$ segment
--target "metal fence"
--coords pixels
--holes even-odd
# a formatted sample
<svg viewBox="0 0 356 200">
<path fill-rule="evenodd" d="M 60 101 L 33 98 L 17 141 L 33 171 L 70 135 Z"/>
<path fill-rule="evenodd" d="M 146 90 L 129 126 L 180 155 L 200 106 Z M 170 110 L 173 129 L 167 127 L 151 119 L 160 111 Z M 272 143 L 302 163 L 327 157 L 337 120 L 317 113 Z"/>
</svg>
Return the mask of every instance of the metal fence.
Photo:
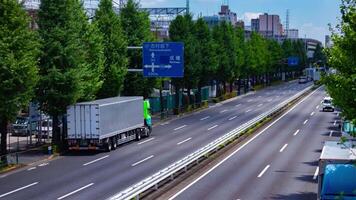
<svg viewBox="0 0 356 200">
<path fill-rule="evenodd" d="M 268 117 L 276 113 L 286 106 L 291 102 L 297 99 L 312 88 L 312 86 L 309 87 L 276 106 L 270 110 L 243 124 L 232 131 L 215 140 L 202 148 L 175 162 L 169 166 L 163 169 L 139 182 L 122 191 L 116 195 L 111 197 L 110 200 L 121 200 L 130 199 L 134 198 L 139 199 L 141 193 L 145 192 L 151 188 L 158 188 L 159 183 L 169 178 L 174 179 L 174 174 L 182 170 L 186 171 L 188 167 L 196 162 L 199 162 L 200 159 L 209 154 L 218 150 L 220 146 L 237 137 L 242 133 Z"/>
</svg>

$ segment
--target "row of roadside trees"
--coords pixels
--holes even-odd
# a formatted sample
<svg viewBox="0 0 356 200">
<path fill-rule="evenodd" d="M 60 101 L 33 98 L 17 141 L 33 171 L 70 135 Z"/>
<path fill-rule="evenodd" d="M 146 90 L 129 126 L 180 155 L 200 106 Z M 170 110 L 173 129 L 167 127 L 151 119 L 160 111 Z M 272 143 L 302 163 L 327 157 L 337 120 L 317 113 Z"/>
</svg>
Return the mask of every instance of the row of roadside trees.
<svg viewBox="0 0 356 200">
<path fill-rule="evenodd" d="M 112 0 L 101 0 L 97 11 L 93 19 L 88 19 L 80 0 L 66 0 L 62 1 L 42 0 L 36 21 L 39 30 L 30 30 L 29 25 L 30 19 L 18 1 L 0 1 L 0 125 L 1 141 L 0 156 L 6 154 L 6 140 L 8 123 L 14 120 L 21 108 L 26 108 L 30 101 L 38 102 L 42 111 L 53 117 L 53 144 L 61 145 L 64 138 L 59 127 L 68 106 L 77 102 L 123 95 L 138 95 L 148 97 L 156 85 L 157 79 L 144 79 L 141 74 L 128 73 L 127 68 L 140 68 L 142 63 L 141 52 L 128 50 L 126 46 L 140 46 L 144 42 L 156 40 L 150 30 L 150 22 L 148 14 L 139 11 L 139 5 L 133 0 L 128 0 L 126 6 L 122 8 L 119 14 L 114 12 Z M 194 22 L 191 15 L 178 16 L 170 25 L 170 40 L 184 42 L 185 46 L 185 75 L 183 79 L 172 79 L 177 95 L 182 88 L 190 90 L 196 88 L 200 91 L 202 87 L 215 80 L 223 87 L 219 93 L 223 95 L 236 79 L 242 80 L 250 77 L 255 80 L 263 76 L 268 80 L 274 75 L 282 71 L 287 71 L 285 59 L 290 56 L 299 56 L 303 67 L 305 63 L 305 51 L 300 41 L 286 41 L 281 45 L 274 41 L 264 39 L 254 32 L 249 40 L 244 39 L 244 31 L 233 27 L 225 21 L 211 30 L 201 18 Z"/>
<path fill-rule="evenodd" d="M 150 23 L 148 14 L 138 11 L 139 5 L 133 0 L 128 0 L 126 6 L 122 8 L 119 15 L 114 11 L 112 0 L 101 0 L 95 16 L 90 20 L 87 15 L 80 0 L 66 0 L 60 1 L 42 0 L 36 21 L 38 25 L 38 30 L 29 30 L 30 19 L 19 1 L 0 1 L 0 120 L 0 126 L 1 140 L 0 157 L 8 152 L 6 143 L 8 123 L 14 120 L 20 110 L 27 107 L 30 101 L 38 102 L 41 110 L 53 118 L 53 144 L 58 145 L 62 144 L 63 136 L 60 132 L 60 125 L 68 106 L 77 102 L 117 96 L 121 94 L 126 95 L 144 94 L 148 96 L 154 85 L 145 83 L 153 80 L 145 80 L 139 76 L 126 73 L 128 66 L 139 67 L 141 60 L 140 52 L 128 52 L 127 46 L 139 46 L 145 41 L 152 41 L 153 37 L 150 31 Z"/>
<path fill-rule="evenodd" d="M 189 97 L 191 89 L 198 88 L 198 99 L 200 96 L 201 88 L 212 82 L 213 80 L 217 82 L 218 95 L 224 95 L 227 91 L 231 91 L 236 80 L 238 80 L 238 88 L 241 89 L 241 85 L 247 82 L 241 83 L 241 80 L 245 80 L 252 79 L 252 84 L 254 84 L 259 80 L 265 80 L 264 84 L 269 84 L 271 80 L 277 77 L 280 78 L 281 72 L 296 71 L 300 71 L 302 67 L 306 65 L 307 60 L 304 42 L 297 40 L 296 41 L 286 40 L 281 44 L 274 40 L 267 40 L 257 33 L 253 32 L 250 38 L 245 38 L 245 31 L 241 28 L 236 28 L 227 22 L 222 22 L 218 25 L 210 29 L 206 23 L 202 18 L 194 21 L 191 15 L 183 15 L 176 18 L 171 24 L 169 29 L 171 41 L 183 41 L 185 45 L 185 70 L 183 79 L 173 79 L 172 82 L 176 90 L 177 95 L 182 87 L 186 89 Z M 299 57 L 300 61 L 299 66 L 293 67 L 288 67 L 286 63 L 289 56 L 294 56 Z M 176 96 L 176 103 L 178 100 L 178 95 Z"/>
</svg>

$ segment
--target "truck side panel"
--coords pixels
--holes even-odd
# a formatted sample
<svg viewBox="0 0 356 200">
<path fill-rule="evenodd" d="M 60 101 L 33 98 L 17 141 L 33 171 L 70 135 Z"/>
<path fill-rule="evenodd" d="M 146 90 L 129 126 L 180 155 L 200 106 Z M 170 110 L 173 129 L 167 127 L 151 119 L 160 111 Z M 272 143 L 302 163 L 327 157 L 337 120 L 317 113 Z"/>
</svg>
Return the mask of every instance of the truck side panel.
<svg viewBox="0 0 356 200">
<path fill-rule="evenodd" d="M 100 139 L 120 133 L 127 131 L 130 129 L 134 129 L 138 127 L 142 127 L 144 122 L 143 117 L 143 104 L 142 106 L 143 99 L 138 98 L 135 100 L 125 101 L 120 103 L 104 105 L 100 106 L 100 128 L 101 132 Z"/>
</svg>

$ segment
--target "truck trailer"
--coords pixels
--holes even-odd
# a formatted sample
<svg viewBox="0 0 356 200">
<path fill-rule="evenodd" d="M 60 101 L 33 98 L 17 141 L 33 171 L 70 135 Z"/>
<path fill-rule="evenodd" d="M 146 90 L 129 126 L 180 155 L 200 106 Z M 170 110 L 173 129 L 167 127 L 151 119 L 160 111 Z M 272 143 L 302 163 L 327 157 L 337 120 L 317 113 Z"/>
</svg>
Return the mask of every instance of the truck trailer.
<svg viewBox="0 0 356 200">
<path fill-rule="evenodd" d="M 326 141 L 323 148 L 319 163 L 318 186 L 318 199 L 323 200 L 331 200 L 335 199 L 354 200 L 356 199 L 356 150 L 355 146 L 356 142 L 352 141 L 341 143 L 337 141 Z"/>
<path fill-rule="evenodd" d="M 120 145 L 135 140 L 139 140 L 143 137 L 149 137 L 151 130 L 151 117 L 149 114 L 149 105 L 148 100 L 144 101 L 142 97 L 114 97 L 90 102 L 78 103 L 67 108 L 67 140 L 69 150 L 103 150 L 110 151 L 117 148 Z"/>
</svg>

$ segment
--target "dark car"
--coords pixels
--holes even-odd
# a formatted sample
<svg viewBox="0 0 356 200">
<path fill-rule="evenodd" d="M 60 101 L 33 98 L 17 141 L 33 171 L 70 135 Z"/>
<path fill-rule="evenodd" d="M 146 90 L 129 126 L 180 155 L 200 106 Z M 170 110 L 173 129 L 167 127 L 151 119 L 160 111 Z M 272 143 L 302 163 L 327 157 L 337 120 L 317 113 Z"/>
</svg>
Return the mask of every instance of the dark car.
<svg viewBox="0 0 356 200">
<path fill-rule="evenodd" d="M 15 123 L 12 124 L 12 128 L 11 129 L 12 136 L 28 136 L 30 133 L 29 118 L 27 117 L 19 117 L 21 116 L 17 117 Z"/>
</svg>

